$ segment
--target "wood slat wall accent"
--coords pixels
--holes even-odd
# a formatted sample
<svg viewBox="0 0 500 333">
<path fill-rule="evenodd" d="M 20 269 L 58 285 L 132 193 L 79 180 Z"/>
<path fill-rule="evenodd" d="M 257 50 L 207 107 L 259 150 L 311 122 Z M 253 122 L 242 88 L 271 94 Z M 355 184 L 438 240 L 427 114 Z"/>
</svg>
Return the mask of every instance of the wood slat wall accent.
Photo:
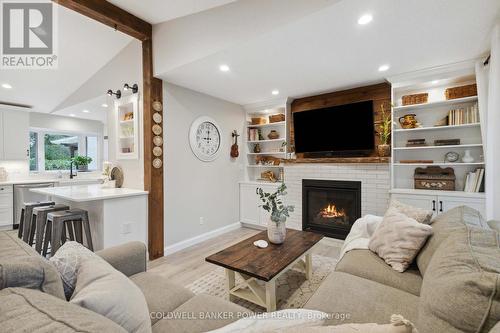
<svg viewBox="0 0 500 333">
<path fill-rule="evenodd" d="M 140 19 L 124 10 L 106 1 L 100 0 L 52 0 L 55 2 L 63 6 L 73 10 L 81 14 L 98 21 L 115 29 L 142 41 L 151 38 L 152 34 L 152 25 L 149 23 Z"/>
<path fill-rule="evenodd" d="M 384 105 L 385 110 L 389 115 L 391 111 L 391 85 L 386 83 L 379 84 L 324 94 L 297 99 L 292 102 L 289 120 L 289 136 L 290 144 L 294 146 L 293 113 L 298 112 L 311 110 L 359 102 L 373 100 L 374 116 L 376 129 L 381 122 L 381 105 Z M 296 163 L 319 163 L 323 162 L 330 163 L 389 163 L 389 158 L 380 158 L 376 150 L 368 157 L 324 158 L 326 159 L 316 158 L 307 158 L 302 154 L 298 153 Z M 374 135 L 375 139 L 375 146 L 380 143 L 379 137 L 375 131 Z"/>
<path fill-rule="evenodd" d="M 154 113 L 152 106 L 153 101 L 159 101 L 163 103 L 162 95 L 162 80 L 153 77 L 152 25 L 151 24 L 104 0 L 52 0 L 52 1 L 86 16 L 142 41 L 143 85 L 142 89 L 143 99 L 144 145 L 144 184 L 145 190 L 149 191 L 148 202 L 148 243 L 149 259 L 152 260 L 164 256 L 164 191 L 163 168 L 156 169 L 152 167 L 152 151 L 154 147 L 152 130 L 153 122 L 152 118 Z"/>
<path fill-rule="evenodd" d="M 143 96 L 144 150 L 144 189 L 149 192 L 148 201 L 148 247 L 150 260 L 156 259 L 164 256 L 164 191 L 163 168 L 155 168 L 151 165 L 154 158 L 152 153 L 154 146 L 152 128 L 154 124 L 153 119 L 153 115 L 155 112 L 152 107 L 153 102 L 158 101 L 163 102 L 163 90 L 162 80 L 153 77 L 153 67 L 152 40 L 148 39 L 142 42 L 143 50 L 143 76 L 144 92 Z M 160 158 L 163 160 L 163 154 Z"/>
</svg>

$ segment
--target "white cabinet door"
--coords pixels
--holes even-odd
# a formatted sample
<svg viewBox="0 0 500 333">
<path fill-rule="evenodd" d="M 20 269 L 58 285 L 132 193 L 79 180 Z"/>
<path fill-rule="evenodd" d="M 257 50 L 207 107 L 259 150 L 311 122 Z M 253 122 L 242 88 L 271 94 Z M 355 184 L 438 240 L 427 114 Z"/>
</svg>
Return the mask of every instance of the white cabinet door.
<svg viewBox="0 0 500 333">
<path fill-rule="evenodd" d="M 13 189 L 12 185 L 6 185 L 4 186 L 0 186 L 0 226 L 12 226 L 13 222 Z"/>
<path fill-rule="evenodd" d="M 417 207 L 433 211 L 435 216 L 437 214 L 438 206 L 438 197 L 431 195 L 418 195 L 396 194 L 392 194 L 391 197 L 392 198 L 403 203 Z"/>
<path fill-rule="evenodd" d="M 3 129 L 4 151 L 4 160 L 24 160 L 28 159 L 29 151 L 29 113 L 22 111 L 3 111 Z"/>
<path fill-rule="evenodd" d="M 260 220 L 258 202 L 258 198 L 256 192 L 256 186 L 251 184 L 240 184 L 240 221 L 246 223 L 255 224 L 259 224 Z"/>
<path fill-rule="evenodd" d="M 462 198 L 456 197 L 438 196 L 438 213 L 445 212 L 453 208 L 461 206 L 466 206 L 470 207 L 479 211 L 484 218 L 485 214 L 485 200 L 476 198 Z"/>
</svg>

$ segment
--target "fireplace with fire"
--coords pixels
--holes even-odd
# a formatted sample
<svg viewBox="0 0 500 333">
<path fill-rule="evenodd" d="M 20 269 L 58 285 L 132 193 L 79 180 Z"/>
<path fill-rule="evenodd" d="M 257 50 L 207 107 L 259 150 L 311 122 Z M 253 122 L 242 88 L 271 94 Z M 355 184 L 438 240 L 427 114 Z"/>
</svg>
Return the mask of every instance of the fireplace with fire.
<svg viewBox="0 0 500 333">
<path fill-rule="evenodd" d="M 321 233 L 326 236 L 341 239 L 345 239 L 349 232 L 353 223 L 361 216 L 361 182 L 353 181 L 310 180 L 303 180 L 302 193 L 303 203 L 302 207 L 303 219 L 303 230 L 311 231 Z"/>
</svg>

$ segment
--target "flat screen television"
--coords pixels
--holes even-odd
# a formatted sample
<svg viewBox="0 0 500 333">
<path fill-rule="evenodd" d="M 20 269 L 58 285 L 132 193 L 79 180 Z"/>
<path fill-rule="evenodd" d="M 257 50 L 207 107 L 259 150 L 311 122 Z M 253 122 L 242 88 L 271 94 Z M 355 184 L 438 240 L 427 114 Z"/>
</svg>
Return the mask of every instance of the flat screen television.
<svg viewBox="0 0 500 333">
<path fill-rule="evenodd" d="M 308 153 L 309 156 L 319 155 L 326 156 L 365 156 L 373 152 L 375 146 L 374 137 L 374 122 L 373 101 L 355 103 L 293 113 L 293 119 L 295 150 L 296 153 Z"/>
</svg>

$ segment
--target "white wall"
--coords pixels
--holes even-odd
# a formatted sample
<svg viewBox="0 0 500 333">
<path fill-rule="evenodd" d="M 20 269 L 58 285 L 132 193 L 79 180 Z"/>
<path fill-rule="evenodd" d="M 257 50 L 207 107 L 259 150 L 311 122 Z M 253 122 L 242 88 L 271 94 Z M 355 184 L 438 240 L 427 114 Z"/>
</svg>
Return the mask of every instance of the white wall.
<svg viewBox="0 0 500 333">
<path fill-rule="evenodd" d="M 95 98 L 98 96 L 104 96 L 108 89 L 115 91 L 119 89 L 125 94 L 130 94 L 130 92 L 124 92 L 123 87 L 124 83 L 132 84 L 137 83 L 139 87 L 139 130 L 138 134 L 139 138 L 139 159 L 135 160 L 117 160 L 116 155 L 116 111 L 113 106 L 113 98 L 108 99 L 109 110 L 102 112 L 108 112 L 106 135 L 108 135 L 108 147 L 104 149 L 108 154 L 109 161 L 116 165 L 118 165 L 124 170 L 124 187 L 140 189 L 144 189 L 144 162 L 142 120 L 143 116 L 142 95 L 143 82 L 142 77 L 142 46 L 139 41 L 133 40 L 115 57 L 111 60 L 59 106 L 58 109 L 64 109 L 70 106 L 84 102 Z"/>
<path fill-rule="evenodd" d="M 69 132 L 92 133 L 100 135 L 102 138 L 103 132 L 103 123 L 98 121 L 77 118 L 67 117 L 44 113 L 31 112 L 29 118 L 29 124 L 30 128 L 37 128 L 57 130 L 65 132 Z"/>
<path fill-rule="evenodd" d="M 239 218 L 239 202 L 238 181 L 243 180 L 243 170 L 244 156 L 234 159 L 230 159 L 231 132 L 236 129 L 239 133 L 243 133 L 244 119 L 244 112 L 242 107 L 216 98 L 164 82 L 164 138 L 165 146 L 164 150 L 165 198 L 165 246 L 170 246 L 177 243 L 237 222 Z M 213 162 L 202 162 L 193 155 L 190 148 L 188 134 L 192 122 L 199 116 L 210 116 L 218 122 L 222 129 L 222 150 L 220 156 Z M 200 217 L 204 217 L 204 224 L 200 226 Z"/>
</svg>

